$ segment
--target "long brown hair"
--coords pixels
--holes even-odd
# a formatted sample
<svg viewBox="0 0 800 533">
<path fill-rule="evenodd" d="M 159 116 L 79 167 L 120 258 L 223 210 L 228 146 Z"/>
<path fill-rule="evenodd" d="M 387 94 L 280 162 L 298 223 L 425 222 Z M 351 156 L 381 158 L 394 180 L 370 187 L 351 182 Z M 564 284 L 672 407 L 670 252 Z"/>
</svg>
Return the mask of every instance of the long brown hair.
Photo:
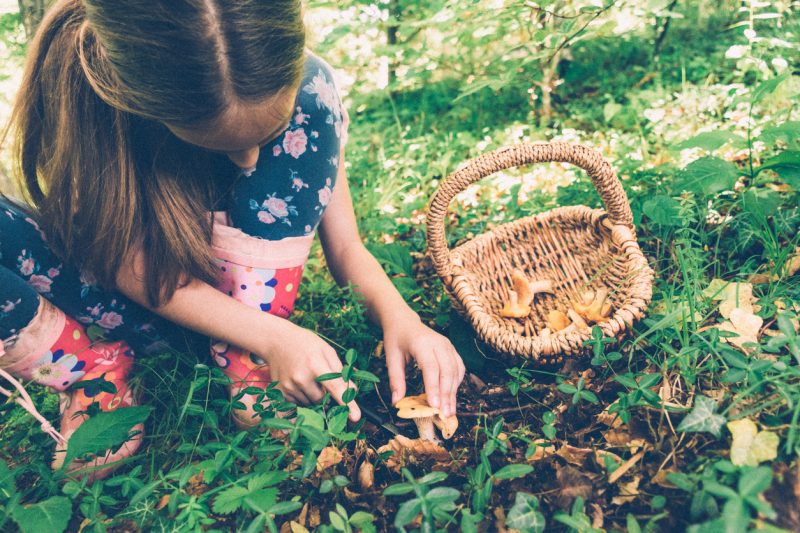
<svg viewBox="0 0 800 533">
<path fill-rule="evenodd" d="M 259 102 L 296 83 L 302 71 L 305 37 L 299 0 L 59 0 L 49 11 L 32 42 L 11 123 L 20 182 L 54 251 L 66 262 L 93 276 L 103 287 L 114 287 L 118 270 L 139 248 L 144 252 L 145 284 L 150 305 L 159 305 L 192 277 L 213 283 L 215 275 L 210 247 L 212 227 L 208 212 L 212 194 L 209 158 L 214 156 L 175 138 L 162 123 L 189 126 L 216 118 L 235 102 Z"/>
</svg>

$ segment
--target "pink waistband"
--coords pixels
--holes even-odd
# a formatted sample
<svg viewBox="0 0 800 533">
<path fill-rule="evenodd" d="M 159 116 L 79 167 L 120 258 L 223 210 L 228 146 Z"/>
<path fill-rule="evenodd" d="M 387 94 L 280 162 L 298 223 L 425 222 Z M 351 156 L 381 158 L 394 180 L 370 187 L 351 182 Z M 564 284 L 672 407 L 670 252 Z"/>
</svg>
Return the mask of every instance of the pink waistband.
<svg viewBox="0 0 800 533">
<path fill-rule="evenodd" d="M 216 257 L 228 261 L 245 266 L 274 269 L 295 267 L 303 265 L 308 258 L 314 238 L 314 234 L 298 237 L 290 237 L 275 241 L 266 240 L 250 236 L 238 229 L 230 226 L 225 212 L 214 212 L 214 226 L 212 240 L 212 248 Z"/>
</svg>

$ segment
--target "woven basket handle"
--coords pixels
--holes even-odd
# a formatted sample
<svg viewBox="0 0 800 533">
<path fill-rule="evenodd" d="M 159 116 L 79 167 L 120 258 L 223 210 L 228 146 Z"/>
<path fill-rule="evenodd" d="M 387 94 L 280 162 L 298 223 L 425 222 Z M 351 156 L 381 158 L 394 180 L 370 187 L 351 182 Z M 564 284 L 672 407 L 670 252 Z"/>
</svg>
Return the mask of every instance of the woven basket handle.
<svg viewBox="0 0 800 533">
<path fill-rule="evenodd" d="M 501 170 L 533 163 L 554 162 L 566 162 L 578 166 L 588 173 L 604 204 L 608 213 L 610 222 L 614 225 L 620 224 L 633 230 L 633 217 L 627 196 L 611 165 L 596 151 L 583 145 L 555 142 L 553 143 L 523 143 L 503 148 L 487 153 L 468 161 L 463 167 L 448 176 L 440 185 L 430 203 L 427 220 L 427 240 L 434 264 L 438 273 L 443 276 L 450 275 L 450 253 L 445 236 L 445 218 L 452 199 L 470 185 Z"/>
</svg>

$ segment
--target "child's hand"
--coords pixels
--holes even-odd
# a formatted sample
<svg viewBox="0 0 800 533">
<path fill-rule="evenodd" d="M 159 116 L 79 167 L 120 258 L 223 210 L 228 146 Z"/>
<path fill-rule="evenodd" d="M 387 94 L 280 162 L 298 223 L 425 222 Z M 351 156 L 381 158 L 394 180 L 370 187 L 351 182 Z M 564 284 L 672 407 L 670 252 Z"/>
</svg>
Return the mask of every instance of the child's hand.
<svg viewBox="0 0 800 533">
<path fill-rule="evenodd" d="M 448 339 L 424 325 L 417 316 L 395 321 L 384 328 L 384 346 L 392 396 L 393 404 L 406 395 L 405 366 L 413 358 L 422 371 L 425 390 L 430 405 L 440 409 L 442 416 L 447 417 L 456 413 L 456 396 L 458 388 L 465 375 L 465 368 L 461 358 L 452 344 Z"/>
<path fill-rule="evenodd" d="M 318 403 L 323 399 L 325 390 L 340 404 L 345 390 L 349 387 L 356 388 L 352 381 L 347 386 L 342 378 L 317 383 L 316 378 L 324 374 L 342 372 L 343 366 L 334 349 L 313 332 L 285 321 L 286 329 L 274 334 L 263 358 L 269 362 L 271 378 L 279 383 L 278 387 L 283 393 L 287 400 L 297 404 L 305 404 Z M 356 423 L 361 417 L 360 409 L 354 400 L 348 404 L 350 411 L 349 419 Z"/>
</svg>

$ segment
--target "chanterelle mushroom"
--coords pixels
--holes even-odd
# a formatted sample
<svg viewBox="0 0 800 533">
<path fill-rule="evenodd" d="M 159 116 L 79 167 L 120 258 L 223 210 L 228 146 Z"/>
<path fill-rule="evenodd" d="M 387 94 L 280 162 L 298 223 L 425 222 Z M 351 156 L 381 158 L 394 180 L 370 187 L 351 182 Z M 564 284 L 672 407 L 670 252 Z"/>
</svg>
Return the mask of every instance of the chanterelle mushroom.
<svg viewBox="0 0 800 533">
<path fill-rule="evenodd" d="M 440 442 L 437 437 L 433 428 L 434 424 L 441 431 L 442 435 L 445 439 L 449 439 L 455 432 L 458 426 L 458 420 L 455 415 L 445 418 L 440 417 L 438 408 L 432 407 L 428 404 L 426 393 L 416 396 L 408 396 L 398 401 L 395 405 L 398 410 L 398 417 L 413 420 L 417 426 L 421 438 L 427 440 L 434 442 Z"/>
<path fill-rule="evenodd" d="M 530 306 L 520 302 L 516 291 L 511 290 L 509 293 L 509 300 L 500 311 L 500 316 L 507 318 L 523 318 L 529 315 L 531 311 Z"/>
<path fill-rule="evenodd" d="M 433 423 L 433 419 L 434 415 L 438 415 L 438 409 L 428 405 L 426 395 L 420 395 L 418 396 L 409 396 L 402 399 L 394 405 L 398 410 L 397 416 L 406 419 L 412 419 L 416 425 L 419 432 L 420 438 L 434 442 L 440 441 L 435 434 Z"/>
<path fill-rule="evenodd" d="M 544 280 L 530 281 L 521 270 L 517 269 L 511 273 L 511 279 L 514 289 L 509 291 L 509 300 L 500 311 L 500 316 L 508 318 L 522 318 L 527 317 L 531 310 L 530 305 L 535 295 L 543 292 L 552 293 L 554 290 L 554 284 L 552 280 Z"/>
<path fill-rule="evenodd" d="M 548 313 L 547 320 L 548 325 L 550 330 L 557 332 L 562 330 L 568 327 L 571 322 L 568 316 L 564 312 L 557 310 L 553 310 Z"/>
<path fill-rule="evenodd" d="M 573 308 L 581 317 L 592 322 L 602 322 L 611 314 L 611 304 L 606 301 L 608 296 L 608 290 L 603 288 L 596 291 L 588 291 L 583 294 L 580 301 L 573 302 Z"/>
</svg>

